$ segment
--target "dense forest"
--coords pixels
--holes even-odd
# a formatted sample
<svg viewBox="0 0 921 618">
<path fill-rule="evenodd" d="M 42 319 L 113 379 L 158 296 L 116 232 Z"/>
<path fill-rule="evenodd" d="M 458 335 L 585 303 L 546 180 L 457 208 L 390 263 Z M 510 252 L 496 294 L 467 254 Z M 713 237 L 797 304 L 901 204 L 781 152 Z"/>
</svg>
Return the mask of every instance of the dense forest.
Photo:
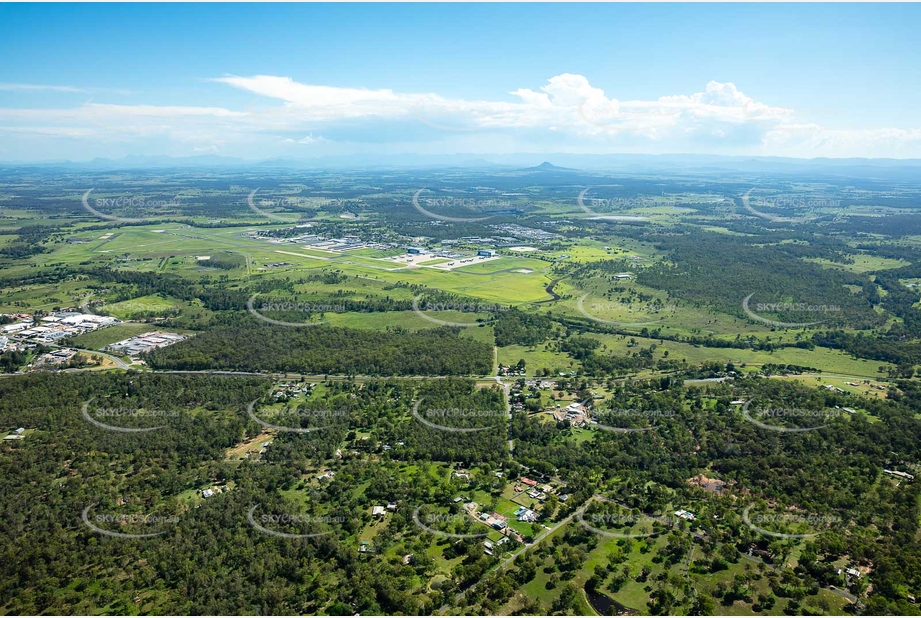
<svg viewBox="0 0 921 618">
<path fill-rule="evenodd" d="M 519 411 L 513 414 L 514 461 L 506 451 L 501 390 L 476 388 L 471 380 L 432 380 L 419 384 L 397 379 L 323 382 L 323 400 L 279 408 L 266 379 L 128 374 L 119 375 L 41 374 L 0 381 L 0 423 L 33 429 L 26 442 L 4 445 L 0 455 L 0 492 L 4 522 L 0 589 L 9 613 L 87 613 L 100 606 L 114 613 L 131 613 L 136 606 L 153 613 L 344 613 L 429 613 L 475 582 L 481 582 L 463 601 L 468 611 L 491 608 L 534 575 L 533 566 L 550 552 L 561 575 L 578 568 L 599 539 L 576 525 L 558 540 L 526 554 L 510 570 L 482 579 L 496 559 L 477 551 L 476 539 L 454 541 L 419 533 L 412 514 L 451 516 L 444 505 L 471 483 L 497 492 L 502 483 L 488 470 L 505 469 L 510 476 L 558 473 L 571 497 L 557 515 L 562 518 L 597 493 L 638 512 L 654 513 L 677 500 L 696 504 L 706 560 L 693 567 L 703 573 L 718 572 L 753 545 L 779 564 L 792 546 L 757 535 L 741 520 L 739 496 L 750 495 L 761 504 L 795 507 L 832 521 L 804 549 L 816 562 L 799 561 L 796 584 L 777 581 L 775 595 L 803 600 L 820 586 L 843 585 L 830 563 L 842 555 L 875 568 L 874 586 L 865 603 L 874 613 L 911 613 L 905 592 L 921 585 L 921 553 L 914 539 L 919 513 L 919 485 L 888 483 L 880 469 L 921 458 L 918 388 L 906 381 L 890 400 L 873 401 L 756 377 L 704 391 L 667 379 L 618 385 L 598 416 L 619 426 L 650 429 L 631 433 L 596 432 L 594 440 L 570 442 L 569 431 Z M 857 405 L 873 416 L 832 414 L 820 430 L 798 433 L 769 432 L 747 421 L 729 401 L 744 394 L 759 406 L 782 405 L 815 410 Z M 244 412 L 253 400 L 259 418 L 277 424 L 324 425 L 311 433 L 278 432 L 262 463 L 227 462 L 225 451 L 264 429 Z M 374 538 L 375 555 L 359 555 L 354 535 L 370 522 L 370 505 L 390 502 L 398 506 Z M 246 521 L 253 508 L 261 514 L 303 512 L 314 518 L 271 524 L 280 532 L 324 536 L 293 540 L 260 533 Z M 449 557 L 461 557 L 447 579 L 425 595 L 417 586 L 435 573 L 426 549 L 433 540 Z M 728 497 L 703 499 L 685 480 L 706 469 L 737 488 Z M 429 472 L 440 461 L 477 468 L 468 482 Z M 412 415 L 414 405 L 426 418 L 455 427 L 497 427 L 472 434 L 431 429 Z M 124 533 L 157 535 L 132 539 L 102 536 L 80 520 L 89 506 L 98 526 Z M 87 421 L 80 412 L 85 403 L 92 417 L 125 427 L 159 429 L 135 434 L 109 431 Z M 381 553 L 394 544 L 419 558 L 408 565 L 383 559 Z M 156 418 L 104 416 L 112 409 L 170 412 Z M 671 560 L 687 557 L 689 536 L 669 541 Z M 335 477 L 318 485 L 304 472 L 333 465 Z M 206 501 L 189 495 L 210 485 L 228 488 Z M 811 420 L 793 417 L 768 421 L 786 427 L 805 427 Z M 105 523 L 112 514 L 137 516 L 121 523 Z M 576 378 L 566 386 L 578 393 L 587 387 Z M 444 410 L 490 412 L 448 414 Z"/>
<path fill-rule="evenodd" d="M 380 375 L 473 375 L 490 373 L 492 365 L 492 351 L 490 346 L 460 336 L 460 329 L 447 327 L 413 332 L 394 330 L 378 332 L 323 326 L 300 328 L 271 326 L 249 322 L 236 327 L 222 327 L 213 329 L 169 347 L 155 350 L 147 355 L 148 362 L 153 368 L 189 370 L 220 369 L 251 372 L 298 372 L 316 374 L 330 373 Z"/>
</svg>

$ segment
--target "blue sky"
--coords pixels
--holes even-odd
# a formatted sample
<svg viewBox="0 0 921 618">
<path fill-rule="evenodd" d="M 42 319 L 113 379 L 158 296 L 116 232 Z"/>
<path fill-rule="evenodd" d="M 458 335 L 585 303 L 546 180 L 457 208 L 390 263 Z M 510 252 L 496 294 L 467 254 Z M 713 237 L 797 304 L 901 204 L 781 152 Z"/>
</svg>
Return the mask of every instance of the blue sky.
<svg viewBox="0 0 921 618">
<path fill-rule="evenodd" d="M 0 11 L 0 160 L 13 161 L 156 155 L 216 154 L 247 158 L 309 158 L 343 154 L 567 152 L 580 153 L 706 153 L 739 155 L 921 157 L 921 47 L 916 41 L 921 12 L 919 5 L 629 4 L 181 5 L 5 5 Z"/>
</svg>

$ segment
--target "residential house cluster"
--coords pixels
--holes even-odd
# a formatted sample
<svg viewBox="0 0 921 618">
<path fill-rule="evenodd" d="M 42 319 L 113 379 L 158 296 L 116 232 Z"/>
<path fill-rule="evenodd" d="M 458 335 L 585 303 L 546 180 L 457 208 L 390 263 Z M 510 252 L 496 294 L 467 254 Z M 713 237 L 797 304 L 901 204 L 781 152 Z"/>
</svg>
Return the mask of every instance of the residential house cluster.
<svg viewBox="0 0 921 618">
<path fill-rule="evenodd" d="M 526 369 L 520 369 L 516 366 L 510 366 L 498 365 L 497 375 L 502 376 L 526 376 Z"/>
<path fill-rule="evenodd" d="M 272 396 L 276 399 L 288 399 L 293 398 L 302 393 L 306 394 L 310 393 L 312 388 L 317 385 L 315 383 L 303 384 L 283 382 L 277 384 Z"/>
</svg>

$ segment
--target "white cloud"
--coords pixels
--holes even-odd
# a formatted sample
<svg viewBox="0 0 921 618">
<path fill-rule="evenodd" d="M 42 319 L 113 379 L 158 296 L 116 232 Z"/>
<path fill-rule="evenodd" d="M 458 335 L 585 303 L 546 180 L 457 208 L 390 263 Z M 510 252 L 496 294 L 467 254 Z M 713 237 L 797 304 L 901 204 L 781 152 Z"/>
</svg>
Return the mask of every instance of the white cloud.
<svg viewBox="0 0 921 618">
<path fill-rule="evenodd" d="M 918 157 L 921 153 L 921 129 L 882 128 L 878 129 L 834 129 L 824 128 L 816 124 L 781 124 L 767 132 L 764 137 L 764 145 L 766 150 L 772 153 L 785 153 L 793 156 L 862 157 Z"/>
<path fill-rule="evenodd" d="M 290 138 L 286 138 L 283 142 L 291 144 L 316 144 L 321 143 L 328 142 L 331 141 L 321 136 L 314 137 L 312 133 L 302 138 L 297 140 Z"/>
<path fill-rule="evenodd" d="M 437 128 L 452 128 L 458 130 L 531 128 L 564 131 L 582 135 L 630 133 L 657 139 L 667 137 L 670 129 L 679 130 L 708 123 L 744 124 L 754 122 L 779 122 L 791 117 L 791 110 L 758 102 L 740 92 L 734 84 L 711 81 L 702 92 L 686 95 L 666 96 L 650 101 L 621 101 L 607 97 L 603 90 L 592 86 L 585 76 L 567 73 L 553 77 L 538 91 L 522 88 L 509 92 L 513 100 L 494 101 L 451 99 L 432 93 L 397 93 L 390 89 L 372 90 L 300 84 L 287 77 L 265 76 L 216 78 L 215 81 L 284 102 L 284 109 L 273 114 L 276 120 L 322 122 L 362 118 L 394 119 L 414 116 Z"/>
<path fill-rule="evenodd" d="M 77 93 L 86 92 L 86 90 L 84 89 L 68 86 L 42 85 L 34 84 L 10 83 L 0 83 L 0 91 L 47 91 L 66 92 Z"/>
<path fill-rule="evenodd" d="M 210 80 L 261 96 L 275 102 L 262 108 L 239 111 L 219 106 L 199 106 L 91 103 L 66 109 L 0 109 L 0 133 L 29 134 L 81 138 L 105 143 L 159 137 L 172 143 L 210 150 L 240 149 L 259 142 L 267 148 L 281 144 L 310 145 L 316 149 L 355 144 L 408 147 L 415 142 L 420 152 L 431 146 L 432 131 L 426 128 L 443 129 L 457 147 L 476 144 L 479 152 L 498 152 L 512 143 L 534 151 L 544 147 L 573 152 L 716 152 L 805 156 L 921 156 L 921 130 L 890 128 L 858 130 L 837 130 L 801 121 L 791 109 L 756 100 L 742 92 L 734 83 L 711 81 L 698 92 L 663 96 L 647 100 L 621 100 L 592 85 L 584 75 L 566 73 L 552 77 L 537 89 L 517 88 L 500 100 L 475 100 L 444 97 L 433 92 L 403 93 L 388 89 L 346 88 L 298 83 L 289 77 L 265 75 L 220 77 Z M 387 137 L 390 126 L 399 128 L 399 137 Z M 6 84 L 21 88 L 71 88 Z"/>
</svg>

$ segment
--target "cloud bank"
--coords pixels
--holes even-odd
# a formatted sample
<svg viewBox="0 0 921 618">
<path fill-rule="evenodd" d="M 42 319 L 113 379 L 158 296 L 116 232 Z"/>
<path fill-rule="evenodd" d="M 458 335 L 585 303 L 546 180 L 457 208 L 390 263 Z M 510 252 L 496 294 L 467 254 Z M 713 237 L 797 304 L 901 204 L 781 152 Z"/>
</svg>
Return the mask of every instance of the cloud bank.
<svg viewBox="0 0 921 618">
<path fill-rule="evenodd" d="M 261 104 L 239 109 L 217 105 L 206 106 L 96 103 L 91 101 L 73 107 L 29 108 L 0 107 L 0 133 L 12 140 L 0 153 L 10 159 L 18 147 L 90 147 L 179 154 L 210 152 L 238 156 L 308 155 L 355 152 L 458 152 L 547 151 L 590 153 L 632 152 L 653 153 L 686 152 L 814 157 L 818 156 L 921 157 L 921 129 L 888 127 L 844 130 L 803 121 L 793 109 L 749 97 L 732 82 L 710 81 L 698 92 L 662 96 L 651 100 L 621 100 L 594 86 L 584 75 L 566 73 L 552 77 L 538 89 L 518 88 L 495 100 L 474 100 L 444 97 L 435 93 L 410 93 L 384 89 L 349 88 L 299 83 L 290 77 L 267 75 L 215 77 L 207 81 L 217 86 L 215 98 L 231 94 L 225 87 L 253 95 Z M 0 83 L 0 90 L 27 91 L 86 92 L 78 87 Z"/>
</svg>

